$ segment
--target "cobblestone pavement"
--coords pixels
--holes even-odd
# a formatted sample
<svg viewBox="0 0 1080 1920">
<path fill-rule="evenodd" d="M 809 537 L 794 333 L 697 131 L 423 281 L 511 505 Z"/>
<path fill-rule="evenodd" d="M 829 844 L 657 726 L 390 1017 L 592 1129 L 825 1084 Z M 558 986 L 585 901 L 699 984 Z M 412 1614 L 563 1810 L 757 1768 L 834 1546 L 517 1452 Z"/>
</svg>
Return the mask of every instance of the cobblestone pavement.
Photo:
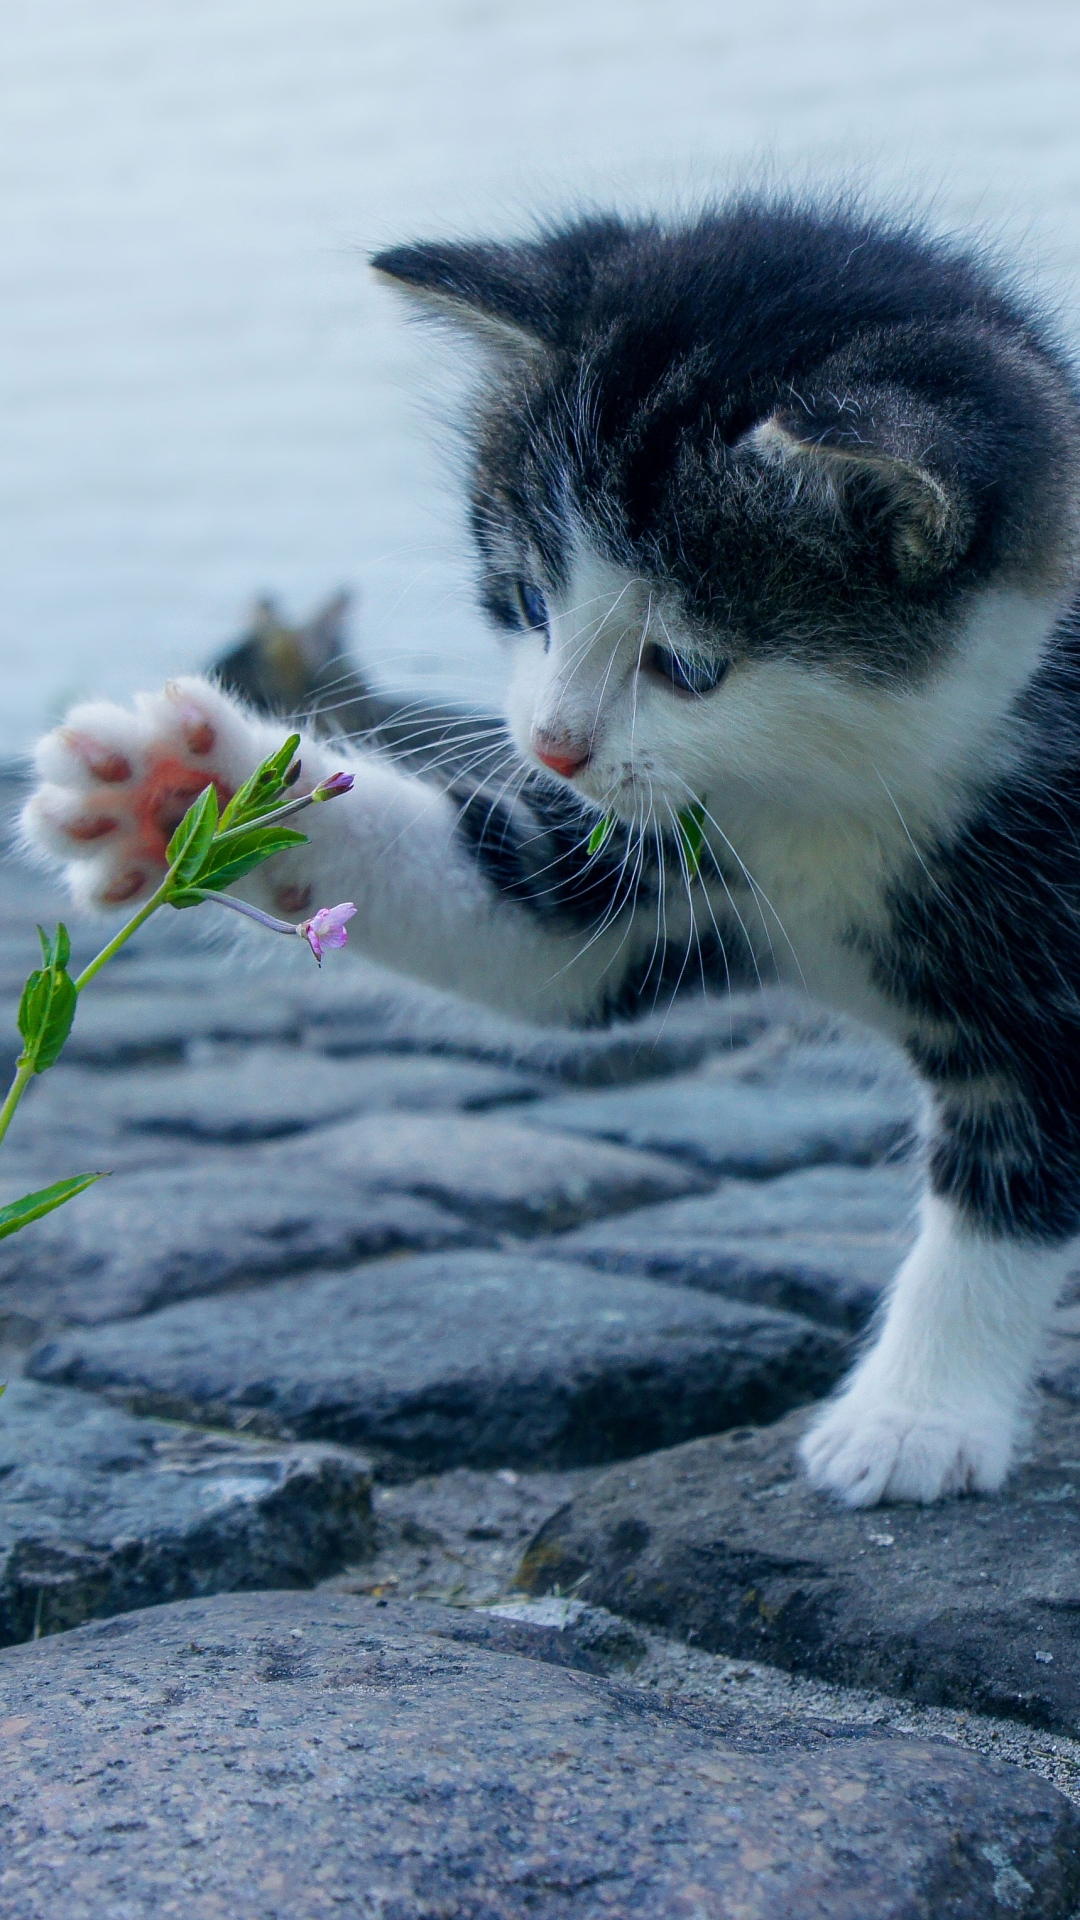
<svg viewBox="0 0 1080 1920">
<path fill-rule="evenodd" d="M 35 1086 L 11 1133 L 0 1184 L 4 1197 L 69 1171 L 112 1170 L 92 1192 L 0 1248 L 0 1332 L 9 1390 L 0 1409 L 0 1783 L 15 1815 L 2 1904 L 15 1916 L 54 1913 L 60 1874 L 73 1916 L 131 1915 L 412 1914 L 903 1915 L 1074 1914 L 1080 1890 L 1080 1372 L 1075 1305 L 1060 1311 L 1029 1461 L 1004 1499 L 851 1516 L 812 1496 L 791 1463 L 804 1408 L 837 1380 L 911 1229 L 914 1091 L 880 1045 L 804 1006 L 765 996 L 694 1007 L 613 1034 L 538 1034 L 342 961 L 322 974 L 206 948 L 194 914 L 159 918 L 86 996 L 66 1059 Z M 60 910 L 48 886 L 8 865 L 0 882 L 0 978 L 7 1035 L 40 920 Z M 65 1809 L 58 1829 L 37 1819 L 40 1795 Z M 203 1647 L 218 1679 L 189 1667 Z M 82 1701 L 76 1730 L 56 1702 Z"/>
</svg>

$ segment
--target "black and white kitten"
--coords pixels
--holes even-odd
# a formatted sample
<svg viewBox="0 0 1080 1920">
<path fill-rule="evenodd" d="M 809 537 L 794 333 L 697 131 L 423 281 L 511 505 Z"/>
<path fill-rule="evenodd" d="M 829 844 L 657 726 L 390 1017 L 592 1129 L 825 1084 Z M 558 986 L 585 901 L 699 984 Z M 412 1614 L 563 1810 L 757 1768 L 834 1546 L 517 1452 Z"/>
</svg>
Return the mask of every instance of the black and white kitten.
<svg viewBox="0 0 1080 1920">
<path fill-rule="evenodd" d="M 350 896 L 360 908 L 349 932 L 377 960 L 538 1021 L 589 1021 L 627 1014 L 694 985 L 779 977 L 876 1024 L 904 1046 L 928 1088 L 928 1185 L 919 1240 L 898 1274 L 877 1340 L 803 1444 L 812 1480 L 854 1504 L 999 1488 L 1011 1461 L 1038 1342 L 1080 1230 L 1080 628 L 1077 612 L 1080 406 L 1073 376 L 1045 326 L 979 263 L 919 232 L 843 210 L 742 200 L 685 226 L 589 218 L 518 245 L 415 245 L 380 254 L 377 271 L 480 340 L 488 367 L 472 420 L 471 510 L 485 608 L 511 637 L 513 767 L 450 789 L 359 751 L 353 794 L 310 817 L 312 843 L 243 883 L 250 899 L 287 914 Z M 229 792 L 279 740 L 280 731 L 205 682 L 188 678 L 134 706 L 83 705 L 37 749 L 41 784 L 24 813 L 29 844 L 64 862 L 76 902 L 97 908 L 140 899 L 158 879 L 167 830 L 207 779 Z M 302 752 L 307 783 L 342 764 L 342 747 L 311 739 Z"/>
</svg>

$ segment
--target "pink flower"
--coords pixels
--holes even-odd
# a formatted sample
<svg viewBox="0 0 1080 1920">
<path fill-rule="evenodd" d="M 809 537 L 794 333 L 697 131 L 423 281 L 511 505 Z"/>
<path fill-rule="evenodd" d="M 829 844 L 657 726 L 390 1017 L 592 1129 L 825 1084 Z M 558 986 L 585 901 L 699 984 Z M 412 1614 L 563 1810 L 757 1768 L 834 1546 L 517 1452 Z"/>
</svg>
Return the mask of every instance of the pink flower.
<svg viewBox="0 0 1080 1920">
<path fill-rule="evenodd" d="M 344 948 L 347 939 L 346 924 L 355 914 L 357 909 L 353 903 L 345 902 L 330 908 L 321 908 L 309 919 L 296 926 L 296 933 L 307 940 L 320 967 L 324 949 Z"/>
</svg>

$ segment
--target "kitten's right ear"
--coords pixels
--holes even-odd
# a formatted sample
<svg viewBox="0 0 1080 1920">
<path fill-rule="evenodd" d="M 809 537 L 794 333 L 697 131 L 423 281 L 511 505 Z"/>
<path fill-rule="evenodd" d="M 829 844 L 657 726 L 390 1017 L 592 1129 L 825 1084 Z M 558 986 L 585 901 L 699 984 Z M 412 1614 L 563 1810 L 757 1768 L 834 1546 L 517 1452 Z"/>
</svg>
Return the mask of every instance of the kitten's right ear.
<svg viewBox="0 0 1080 1920">
<path fill-rule="evenodd" d="M 945 572 L 961 555 L 971 535 L 975 515 L 949 464 L 933 457 L 932 449 L 944 439 L 944 424 L 912 398 L 886 389 L 857 398 L 852 393 L 840 400 L 831 392 L 823 404 L 806 398 L 797 409 L 778 410 L 745 436 L 745 442 L 763 459 L 788 471 L 799 490 L 808 486 L 820 503 L 846 520 L 867 529 L 875 527 L 884 535 L 900 578 L 912 582 Z"/>
<path fill-rule="evenodd" d="M 546 302 L 527 249 L 489 244 L 454 244 L 424 243 L 387 249 L 371 258 L 373 271 L 412 298 L 423 311 L 456 324 L 499 353 L 518 359 L 530 360 L 546 353 L 555 332 L 555 317 Z"/>
</svg>

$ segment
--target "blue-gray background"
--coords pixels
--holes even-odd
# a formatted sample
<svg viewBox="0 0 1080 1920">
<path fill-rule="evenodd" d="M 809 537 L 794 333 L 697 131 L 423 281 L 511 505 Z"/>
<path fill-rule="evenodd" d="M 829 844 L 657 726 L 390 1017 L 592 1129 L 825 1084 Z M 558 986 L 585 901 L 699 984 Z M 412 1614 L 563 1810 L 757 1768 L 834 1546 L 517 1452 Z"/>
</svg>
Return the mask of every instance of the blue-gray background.
<svg viewBox="0 0 1080 1920">
<path fill-rule="evenodd" d="M 842 0 L 301 0 L 6 0 L 0 19 L 2 163 L 0 370 L 0 755 L 12 752 L 72 695 L 124 691 L 200 662 L 237 627 L 253 592 L 274 589 L 296 613 L 342 583 L 359 590 L 358 648 L 384 681 L 495 696 L 499 656 L 473 611 L 443 418 L 454 408 L 453 357 L 402 322 L 392 299 L 367 281 L 362 255 L 374 245 L 413 235 L 511 230 L 526 214 L 585 198 L 670 207 L 751 173 L 829 181 L 847 177 L 934 205 L 939 222 L 1003 239 L 1074 331 L 1080 252 L 1080 10 L 1073 0 L 906 0 L 903 7 Z"/>
</svg>

